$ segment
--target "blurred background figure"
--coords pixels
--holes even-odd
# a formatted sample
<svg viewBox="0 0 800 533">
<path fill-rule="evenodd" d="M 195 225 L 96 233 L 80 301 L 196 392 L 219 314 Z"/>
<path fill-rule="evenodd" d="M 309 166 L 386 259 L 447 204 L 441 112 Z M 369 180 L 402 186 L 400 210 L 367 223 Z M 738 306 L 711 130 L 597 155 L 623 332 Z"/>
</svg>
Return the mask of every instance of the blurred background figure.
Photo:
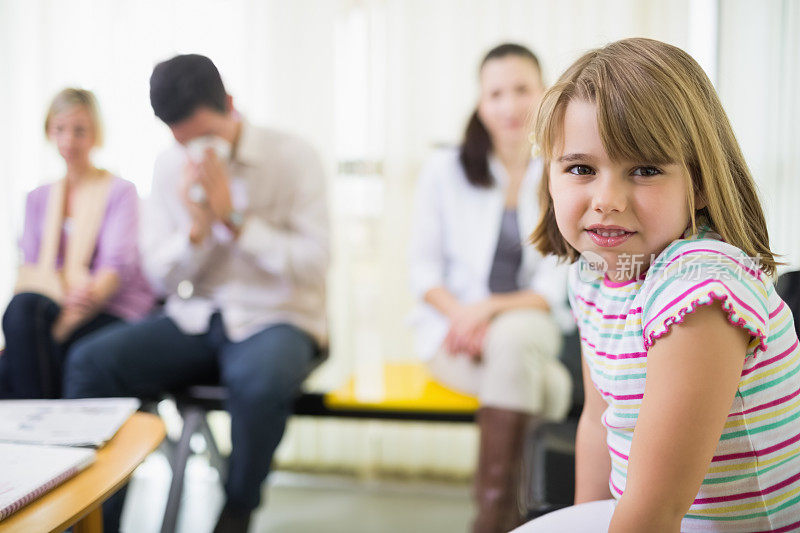
<svg viewBox="0 0 800 533">
<path fill-rule="evenodd" d="M 537 188 L 542 168 L 541 161 L 532 157 L 528 118 L 537 106 L 545 88 L 538 59 L 528 48 L 515 44 L 503 44 L 492 49 L 480 63 L 480 100 L 467 126 L 461 147 L 437 152 L 422 170 L 416 196 L 410 258 L 410 276 L 414 292 L 421 301 L 415 320 L 419 355 L 429 360 L 429 366 L 436 378 L 456 389 L 478 396 L 482 406 L 477 416 L 480 434 L 479 457 L 475 481 L 476 515 L 474 532 L 498 532 L 512 529 L 520 520 L 517 498 L 524 438 L 529 427 L 544 418 L 561 419 L 569 409 L 571 378 L 558 359 L 562 339 L 557 317 L 564 318 L 566 303 L 566 268 L 524 244 L 538 220 Z"/>
<path fill-rule="evenodd" d="M 119 325 L 73 347 L 65 377 L 65 396 L 72 398 L 121 397 L 159 398 L 165 392 L 180 391 L 193 384 L 221 383 L 227 387 L 226 410 L 230 413 L 232 448 L 225 487 L 226 501 L 215 530 L 219 533 L 246 533 L 252 512 L 261 502 L 261 486 L 268 473 L 301 384 L 321 356 L 326 339 L 325 285 L 329 256 L 327 209 L 324 174 L 316 153 L 307 142 L 278 131 L 255 126 L 236 112 L 216 67 L 207 56 L 185 53 L 157 64 L 150 78 L 150 98 L 155 115 L 169 127 L 175 142 L 157 159 L 143 233 L 144 264 L 149 277 L 166 300 L 164 313 L 132 325 Z M 104 505 L 105 530 L 118 531 L 124 490 Z"/>
<path fill-rule="evenodd" d="M 28 194 L 23 232 L 19 244 L 22 256 L 14 296 L 6 309 L 2 324 L 7 348 L 0 360 L 0 397 L 19 398 L 57 398 L 61 396 L 61 379 L 68 347 L 77 340 L 112 323 L 141 318 L 149 311 L 153 302 L 153 295 L 141 272 L 137 241 L 138 229 L 138 196 L 134 185 L 93 165 L 91 151 L 102 143 L 102 130 L 97 103 L 92 92 L 68 87 L 57 94 L 50 105 L 45 121 L 45 134 L 56 147 L 66 166 L 64 178 L 39 187 Z"/>
</svg>

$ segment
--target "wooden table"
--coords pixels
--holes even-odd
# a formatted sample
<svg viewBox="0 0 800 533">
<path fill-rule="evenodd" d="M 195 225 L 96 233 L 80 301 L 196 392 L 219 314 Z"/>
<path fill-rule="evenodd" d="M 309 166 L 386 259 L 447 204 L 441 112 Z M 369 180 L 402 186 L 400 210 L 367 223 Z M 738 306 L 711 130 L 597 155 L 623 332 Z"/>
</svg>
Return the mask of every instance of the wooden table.
<svg viewBox="0 0 800 533">
<path fill-rule="evenodd" d="M 121 427 L 117 433 L 105 446 L 98 450 L 95 462 L 77 475 L 0 522 L 0 533 L 21 533 L 60 532 L 73 525 L 73 533 L 102 533 L 102 517 L 101 504 L 127 482 L 135 469 L 165 438 L 165 427 L 160 418 L 152 414 L 137 412 Z"/>
</svg>

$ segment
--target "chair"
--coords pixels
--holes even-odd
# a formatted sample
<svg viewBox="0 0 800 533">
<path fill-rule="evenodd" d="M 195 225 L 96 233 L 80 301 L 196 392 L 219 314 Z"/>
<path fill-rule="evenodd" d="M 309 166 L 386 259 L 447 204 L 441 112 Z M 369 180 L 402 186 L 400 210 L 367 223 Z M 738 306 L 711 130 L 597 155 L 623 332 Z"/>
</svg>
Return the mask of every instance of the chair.
<svg viewBox="0 0 800 533">
<path fill-rule="evenodd" d="M 191 438 L 198 433 L 203 436 L 209 453 L 209 464 L 218 471 L 221 479 L 225 479 L 227 472 L 227 462 L 220 452 L 207 421 L 207 415 L 209 411 L 225 409 L 224 405 L 228 395 L 227 389 L 221 385 L 196 385 L 170 395 L 174 402 L 183 420 L 183 428 L 177 442 L 166 439 L 163 446 L 166 452 L 172 472 L 172 477 L 162 522 L 161 533 L 173 533 L 176 529 L 178 513 L 182 497 L 186 465 L 191 454 Z M 322 394 L 303 393 L 295 400 L 293 414 L 304 414 L 311 413 L 322 406 Z M 328 348 L 321 349 L 314 361 L 312 372 L 328 358 Z"/>
<path fill-rule="evenodd" d="M 577 331 L 564 336 L 564 341 L 559 358 L 568 370 L 573 380 L 572 406 L 565 419 L 560 422 L 549 422 L 539 425 L 528 437 L 523 461 L 525 476 L 522 481 L 523 506 L 529 520 L 560 508 L 572 505 L 574 497 L 574 484 L 575 472 L 574 461 L 577 426 L 584 400 L 584 395 L 581 364 L 580 339 Z"/>
<path fill-rule="evenodd" d="M 800 270 L 796 270 L 783 273 L 778 279 L 775 287 L 777 292 L 785 302 L 792 312 L 795 324 L 795 330 L 800 338 L 800 320 L 797 319 L 800 317 Z"/>
</svg>

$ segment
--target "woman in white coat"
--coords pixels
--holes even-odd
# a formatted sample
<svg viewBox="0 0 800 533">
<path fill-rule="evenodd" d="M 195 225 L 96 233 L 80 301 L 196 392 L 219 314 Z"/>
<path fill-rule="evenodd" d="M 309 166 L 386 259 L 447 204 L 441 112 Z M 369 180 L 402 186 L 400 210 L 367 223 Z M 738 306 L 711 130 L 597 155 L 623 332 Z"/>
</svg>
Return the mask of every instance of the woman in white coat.
<svg viewBox="0 0 800 533">
<path fill-rule="evenodd" d="M 565 301 L 566 267 L 542 256 L 525 242 L 538 221 L 537 189 L 541 172 L 541 161 L 531 157 L 528 121 L 545 89 L 537 57 L 527 48 L 508 43 L 492 49 L 480 64 L 480 101 L 466 128 L 463 144 L 458 149 L 444 150 L 432 156 L 420 175 L 415 201 L 410 259 L 411 285 L 420 302 L 415 317 L 418 350 L 437 379 L 452 387 L 478 396 L 481 406 L 477 416 L 480 433 L 480 450 L 474 490 L 478 512 L 474 524 L 475 533 L 507 531 L 521 522 L 517 498 L 525 431 L 538 420 L 564 418 L 571 400 L 571 379 L 558 358 L 563 331 L 573 324 Z"/>
</svg>

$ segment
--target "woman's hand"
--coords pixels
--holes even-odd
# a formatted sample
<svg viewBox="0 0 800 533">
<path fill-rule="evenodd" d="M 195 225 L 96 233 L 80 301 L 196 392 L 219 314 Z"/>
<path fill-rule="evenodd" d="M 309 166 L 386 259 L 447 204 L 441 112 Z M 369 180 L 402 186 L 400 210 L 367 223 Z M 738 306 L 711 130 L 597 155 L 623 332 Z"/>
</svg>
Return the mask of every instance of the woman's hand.
<svg viewBox="0 0 800 533">
<path fill-rule="evenodd" d="M 450 328 L 444 342 L 445 349 L 452 354 L 464 354 L 477 359 L 482 355 L 483 342 L 491 320 L 495 314 L 495 310 L 490 299 L 475 303 L 459 306 L 451 316 Z"/>
<path fill-rule="evenodd" d="M 64 300 L 62 307 L 69 310 L 79 315 L 84 315 L 88 316 L 96 311 L 98 307 L 98 303 L 93 296 L 90 282 L 80 287 L 72 289 L 68 292 Z"/>
<path fill-rule="evenodd" d="M 63 309 L 53 326 L 52 330 L 52 334 L 55 341 L 60 344 L 66 342 L 69 337 L 85 322 L 83 315 L 70 309 Z"/>
<path fill-rule="evenodd" d="M 51 331 L 56 342 L 61 343 L 65 342 L 81 325 L 87 322 L 97 313 L 98 307 L 98 303 L 94 298 L 90 289 L 90 284 L 89 284 L 70 290 L 67 294 L 62 305 L 62 309 Z"/>
</svg>

